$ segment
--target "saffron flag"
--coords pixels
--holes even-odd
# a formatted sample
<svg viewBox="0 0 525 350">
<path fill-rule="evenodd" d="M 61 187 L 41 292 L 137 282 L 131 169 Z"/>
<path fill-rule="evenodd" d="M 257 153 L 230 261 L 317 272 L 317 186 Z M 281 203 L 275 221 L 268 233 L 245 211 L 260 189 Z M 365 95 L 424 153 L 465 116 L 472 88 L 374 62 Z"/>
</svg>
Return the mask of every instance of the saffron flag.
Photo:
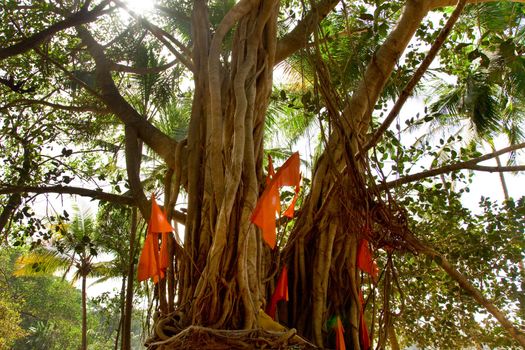
<svg viewBox="0 0 525 350">
<path fill-rule="evenodd" d="M 282 300 L 287 301 L 289 300 L 288 289 L 288 280 L 287 269 L 284 265 L 279 278 L 275 290 L 273 294 L 270 302 L 267 307 L 266 313 L 273 319 L 275 319 L 276 310 L 278 302 Z"/>
<path fill-rule="evenodd" d="M 151 199 L 151 213 L 149 223 L 151 232 L 158 233 L 166 232 L 170 232 L 175 231 L 171 225 L 167 220 L 165 215 L 158 205 L 154 194 L 152 194 Z"/>
<path fill-rule="evenodd" d="M 376 263 L 373 259 L 370 252 L 369 247 L 368 241 L 365 239 L 361 239 L 359 243 L 358 251 L 357 256 L 357 265 L 362 271 L 367 273 L 371 275 L 374 280 L 377 280 L 379 270 Z"/>
<path fill-rule="evenodd" d="M 341 321 L 338 315 L 335 328 L 336 338 L 336 350 L 346 350 L 346 348 L 344 338 L 344 329 Z"/>
<path fill-rule="evenodd" d="M 276 173 L 272 177 L 273 169 L 273 163 L 269 156 L 269 167 L 266 187 L 258 201 L 252 214 L 251 221 L 262 229 L 263 238 L 268 245 L 273 249 L 276 244 L 276 216 L 280 211 L 280 205 L 279 188 L 283 186 L 295 186 L 297 194 L 300 182 L 300 175 L 299 171 L 300 159 L 297 151 L 283 164 Z M 287 210 L 288 214 L 293 216 L 293 207 Z M 296 198 L 291 204 L 295 205 Z"/>
<path fill-rule="evenodd" d="M 169 264 L 168 241 L 169 238 L 168 233 L 174 230 L 167 220 L 166 217 L 156 202 L 154 194 L 152 194 L 151 204 L 152 203 L 147 235 L 144 244 L 139 260 L 137 272 L 137 280 L 142 281 L 152 277 L 154 283 L 158 283 L 160 279 L 164 278 L 165 272 Z M 159 253 L 159 245 L 158 238 L 162 232 L 162 242 Z"/>
<path fill-rule="evenodd" d="M 158 262 L 159 260 L 158 235 L 150 232 L 148 227 L 148 232 L 145 239 L 144 244 L 139 260 L 137 270 L 137 277 L 138 281 L 143 281 L 151 277 L 154 281 L 154 283 L 157 283 L 159 279 L 164 277 L 163 273 Z"/>
<path fill-rule="evenodd" d="M 280 199 L 278 189 L 275 181 L 271 181 L 259 199 L 252 215 L 251 221 L 259 227 L 261 228 L 263 237 L 266 243 L 273 249 L 276 244 L 276 213 L 280 211 Z"/>
<path fill-rule="evenodd" d="M 363 296 L 361 291 L 359 292 L 359 296 L 361 303 L 360 314 L 359 335 L 360 342 L 361 348 L 363 350 L 369 350 L 370 348 L 370 337 L 369 339 L 368 331 L 365 318 L 364 317 L 364 304 L 365 304 Z"/>
</svg>

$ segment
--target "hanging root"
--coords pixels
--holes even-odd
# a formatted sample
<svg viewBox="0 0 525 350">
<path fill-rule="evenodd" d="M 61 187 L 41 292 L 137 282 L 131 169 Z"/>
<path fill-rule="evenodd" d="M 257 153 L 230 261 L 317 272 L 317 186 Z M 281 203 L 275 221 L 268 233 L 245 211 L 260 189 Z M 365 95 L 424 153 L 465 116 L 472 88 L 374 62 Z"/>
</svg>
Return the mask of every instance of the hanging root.
<svg viewBox="0 0 525 350">
<path fill-rule="evenodd" d="M 196 326 L 192 326 L 185 329 L 179 333 L 165 340 L 154 342 L 147 344 L 148 349 L 162 350 L 167 349 L 209 349 L 213 350 L 228 349 L 312 349 L 317 349 L 317 348 L 296 335 L 295 328 L 284 332 L 276 332 L 260 330 L 221 330 Z"/>
</svg>

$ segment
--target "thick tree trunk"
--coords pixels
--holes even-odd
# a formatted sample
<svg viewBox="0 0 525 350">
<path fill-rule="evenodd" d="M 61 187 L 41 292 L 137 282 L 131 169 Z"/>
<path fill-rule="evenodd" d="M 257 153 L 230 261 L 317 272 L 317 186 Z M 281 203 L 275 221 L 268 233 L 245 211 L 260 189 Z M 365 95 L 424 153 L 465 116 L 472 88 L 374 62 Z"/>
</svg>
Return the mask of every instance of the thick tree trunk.
<svg viewBox="0 0 525 350">
<path fill-rule="evenodd" d="M 198 0 L 195 4 L 193 19 L 194 27 L 195 95 L 188 139 L 188 213 L 185 238 L 185 250 L 189 252 L 188 257 L 181 257 L 183 280 L 179 304 L 184 310 L 186 324 L 210 326 L 216 328 L 250 329 L 255 327 L 258 310 L 265 305 L 262 284 L 266 272 L 262 267 L 262 258 L 266 253 L 259 235 L 249 219 L 258 198 L 262 159 L 262 129 L 271 88 L 273 63 L 275 51 L 277 1 L 240 1 L 230 10 L 211 37 L 207 20 L 206 1 Z M 225 37 L 235 24 L 232 57 L 226 62 L 220 53 Z"/>
</svg>

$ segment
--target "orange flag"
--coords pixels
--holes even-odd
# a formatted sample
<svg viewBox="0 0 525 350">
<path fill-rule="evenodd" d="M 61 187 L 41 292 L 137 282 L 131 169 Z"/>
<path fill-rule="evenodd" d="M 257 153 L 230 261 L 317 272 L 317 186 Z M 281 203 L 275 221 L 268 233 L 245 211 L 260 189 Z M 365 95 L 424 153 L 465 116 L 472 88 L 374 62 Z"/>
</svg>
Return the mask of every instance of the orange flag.
<svg viewBox="0 0 525 350">
<path fill-rule="evenodd" d="M 151 199 L 151 213 L 150 217 L 149 224 L 151 228 L 151 232 L 159 233 L 166 232 L 170 232 L 175 231 L 171 225 L 167 220 L 165 215 L 158 205 L 154 194 L 152 194 Z"/>
<path fill-rule="evenodd" d="M 137 277 L 138 281 L 143 281 L 151 277 L 154 279 L 154 283 L 157 283 L 159 278 L 163 278 L 163 274 L 158 263 L 159 260 L 158 241 L 157 235 L 150 232 L 149 228 L 145 239 L 143 248 L 139 259 L 137 271 Z"/>
<path fill-rule="evenodd" d="M 283 186 L 296 186 L 296 194 L 300 183 L 300 175 L 299 171 L 300 159 L 297 151 L 281 166 L 274 176 L 270 176 L 273 172 L 273 163 L 269 156 L 269 167 L 266 188 L 258 201 L 252 214 L 251 221 L 262 229 L 263 238 L 272 249 L 276 246 L 276 213 L 280 213 L 280 205 L 279 188 Z M 293 214 L 294 207 L 288 208 L 287 212 L 290 216 L 290 210 Z M 296 198 L 291 204 L 295 205 Z M 268 182 L 269 177 L 272 179 Z"/>
<path fill-rule="evenodd" d="M 357 256 L 357 265 L 362 271 L 367 273 L 371 275 L 374 280 L 377 280 L 379 270 L 376 263 L 373 259 L 370 252 L 369 247 L 368 241 L 365 239 L 361 239 L 359 243 L 358 251 Z"/>
<path fill-rule="evenodd" d="M 271 299 L 271 302 L 268 304 L 266 312 L 272 319 L 275 319 L 276 310 L 278 301 L 282 300 L 287 301 L 289 300 L 288 289 L 288 280 L 287 269 L 284 265 L 280 275 L 274 292 Z"/>
<path fill-rule="evenodd" d="M 299 186 L 300 182 L 300 174 L 299 170 L 300 166 L 300 162 L 299 153 L 295 151 L 290 157 L 279 169 L 275 175 L 274 179 L 278 182 L 278 187 L 287 186 Z"/>
<path fill-rule="evenodd" d="M 359 296 L 362 306 L 360 310 L 360 317 L 359 332 L 359 336 L 361 348 L 363 350 L 369 350 L 370 348 L 370 339 L 368 333 L 368 331 L 365 318 L 364 317 L 364 304 L 365 304 L 363 296 L 361 291 L 360 290 L 359 295 Z"/>
<path fill-rule="evenodd" d="M 273 249 L 276 244 L 276 214 L 280 209 L 280 199 L 278 189 L 275 181 L 271 181 L 259 199 L 252 215 L 251 221 L 259 227 L 261 228 L 263 237 L 266 243 Z"/>
<path fill-rule="evenodd" d="M 335 328 L 336 336 L 336 350 L 346 350 L 346 348 L 344 338 L 344 329 L 342 325 L 342 323 L 338 315 Z"/>
<path fill-rule="evenodd" d="M 148 231 L 139 260 L 137 271 L 137 278 L 140 282 L 151 277 L 156 284 L 160 279 L 164 278 L 166 268 L 168 267 L 169 261 L 167 241 L 168 241 L 168 233 L 174 230 L 167 220 L 165 215 L 157 204 L 154 196 L 152 193 L 152 203 L 150 221 L 149 219 Z M 159 245 L 158 240 L 160 232 L 162 235 L 162 242 L 159 256 Z"/>
</svg>

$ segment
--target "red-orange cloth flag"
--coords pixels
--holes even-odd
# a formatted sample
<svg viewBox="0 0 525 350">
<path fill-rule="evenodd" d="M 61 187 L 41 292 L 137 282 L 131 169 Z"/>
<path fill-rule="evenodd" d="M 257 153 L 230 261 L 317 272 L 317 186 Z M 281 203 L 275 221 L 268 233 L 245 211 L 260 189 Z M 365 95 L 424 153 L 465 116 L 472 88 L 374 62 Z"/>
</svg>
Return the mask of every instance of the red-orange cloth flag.
<svg viewBox="0 0 525 350">
<path fill-rule="evenodd" d="M 300 182 L 300 160 L 299 153 L 295 151 L 290 157 L 279 169 L 276 173 L 274 178 L 278 183 L 278 187 L 287 186 L 299 186 Z"/>
<path fill-rule="evenodd" d="M 361 302 L 360 317 L 359 332 L 359 336 L 361 348 L 363 350 L 369 350 L 371 346 L 370 345 L 370 340 L 367 327 L 365 318 L 364 317 L 364 304 L 365 304 L 363 296 L 361 290 L 359 293 L 359 297 Z"/>
<path fill-rule="evenodd" d="M 280 201 L 279 192 L 275 181 L 271 181 L 259 199 L 252 215 L 251 221 L 259 227 L 261 228 L 263 237 L 266 243 L 273 249 L 276 244 L 276 213 L 280 211 Z"/>
<path fill-rule="evenodd" d="M 167 220 L 165 215 L 158 205 L 155 198 L 155 194 L 152 194 L 151 199 L 151 213 L 149 223 L 151 232 L 158 233 L 166 232 L 170 232 L 175 231 L 171 225 Z"/>
<path fill-rule="evenodd" d="M 357 256 L 357 265 L 362 271 L 367 273 L 371 275 L 374 280 L 378 277 L 379 270 L 376 263 L 372 257 L 369 248 L 369 242 L 365 239 L 361 239 L 359 243 L 358 251 Z"/>
<path fill-rule="evenodd" d="M 270 302 L 267 307 L 266 313 L 273 319 L 275 319 L 276 310 L 278 302 L 282 300 L 287 301 L 289 300 L 288 289 L 288 278 L 287 269 L 284 265 L 279 278 L 275 290 L 273 294 Z"/>
<path fill-rule="evenodd" d="M 280 213 L 280 205 L 279 188 L 283 186 L 296 186 L 298 189 L 300 182 L 300 175 L 299 171 L 300 159 L 297 151 L 280 167 L 266 187 L 258 201 L 252 214 L 251 221 L 262 229 L 263 238 L 268 245 L 273 249 L 276 244 L 276 213 Z M 270 157 L 269 175 L 273 171 L 273 164 Z"/>
<path fill-rule="evenodd" d="M 138 281 L 143 281 L 149 278 L 153 278 L 155 284 L 159 280 L 157 279 L 165 277 L 163 274 L 158 263 L 159 259 L 158 234 L 152 233 L 148 228 L 148 232 L 145 239 L 143 248 L 139 260 L 137 270 L 137 277 Z"/>
<path fill-rule="evenodd" d="M 174 230 L 167 220 L 166 217 L 156 202 L 154 194 L 152 194 L 151 214 L 148 227 L 148 231 L 139 260 L 137 271 L 137 280 L 142 281 L 152 277 L 154 283 L 158 283 L 160 279 L 164 278 L 165 271 L 169 263 L 168 248 L 167 244 L 168 238 L 168 233 Z M 159 255 L 159 244 L 158 240 L 160 232 L 162 235 L 162 242 Z"/>
<path fill-rule="evenodd" d="M 344 338 L 344 329 L 341 321 L 338 315 L 335 328 L 336 338 L 336 350 L 346 350 L 346 348 Z"/>
</svg>

